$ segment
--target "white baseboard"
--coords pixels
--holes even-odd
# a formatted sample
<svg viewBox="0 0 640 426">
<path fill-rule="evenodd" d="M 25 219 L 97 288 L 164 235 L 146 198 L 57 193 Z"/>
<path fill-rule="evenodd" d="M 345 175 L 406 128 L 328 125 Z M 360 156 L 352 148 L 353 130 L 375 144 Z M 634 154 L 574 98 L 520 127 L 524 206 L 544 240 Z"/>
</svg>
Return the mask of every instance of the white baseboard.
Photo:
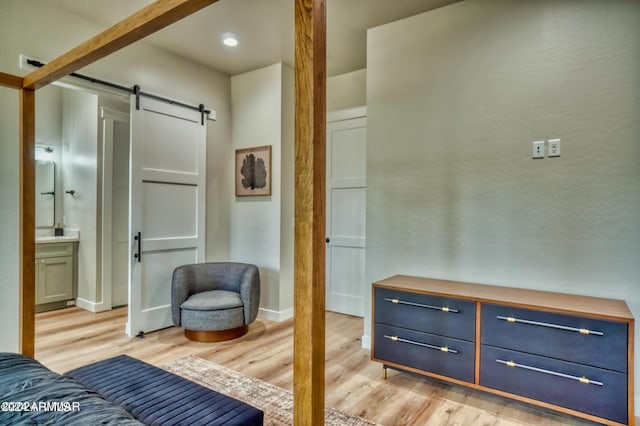
<svg viewBox="0 0 640 426">
<path fill-rule="evenodd" d="M 369 335 L 363 335 L 361 339 L 362 343 L 362 348 L 367 349 L 371 349 L 371 340 Z"/>
<path fill-rule="evenodd" d="M 273 321 L 280 322 L 288 319 L 293 317 L 293 308 L 286 309 L 282 311 L 278 311 L 261 308 L 259 310 L 258 316 L 261 318 Z"/>
<path fill-rule="evenodd" d="M 94 313 L 106 311 L 112 309 L 106 306 L 103 301 L 98 303 L 89 301 L 85 299 L 80 298 L 76 298 L 76 306 L 86 310 Z"/>
<path fill-rule="evenodd" d="M 640 418 L 640 396 L 639 396 L 635 398 L 634 406 L 635 416 L 636 418 Z M 638 423 L 637 421 L 636 423 Z"/>
</svg>

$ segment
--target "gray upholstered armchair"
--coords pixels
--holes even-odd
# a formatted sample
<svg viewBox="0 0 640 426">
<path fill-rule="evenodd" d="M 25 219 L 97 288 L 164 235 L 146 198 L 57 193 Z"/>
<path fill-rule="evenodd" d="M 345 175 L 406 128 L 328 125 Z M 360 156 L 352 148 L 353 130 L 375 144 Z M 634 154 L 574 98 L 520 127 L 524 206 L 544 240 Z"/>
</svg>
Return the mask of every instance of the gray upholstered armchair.
<svg viewBox="0 0 640 426">
<path fill-rule="evenodd" d="M 176 268 L 173 273 L 172 284 L 172 317 L 174 325 L 184 328 L 186 337 L 193 341 L 211 342 L 234 339 L 247 333 L 249 324 L 256 320 L 260 298 L 260 280 L 258 268 L 254 265 L 241 263 L 221 262 L 184 265 Z"/>
</svg>

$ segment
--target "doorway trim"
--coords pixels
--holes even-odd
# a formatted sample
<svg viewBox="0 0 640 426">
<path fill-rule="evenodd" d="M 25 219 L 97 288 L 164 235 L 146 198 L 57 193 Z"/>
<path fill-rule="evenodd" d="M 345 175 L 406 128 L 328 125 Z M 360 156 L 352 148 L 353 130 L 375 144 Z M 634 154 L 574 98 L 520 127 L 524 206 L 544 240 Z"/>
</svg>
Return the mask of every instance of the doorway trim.
<svg viewBox="0 0 640 426">
<path fill-rule="evenodd" d="M 113 126 L 116 121 L 130 123 L 130 119 L 129 114 L 106 107 L 100 107 L 100 118 L 102 122 L 103 157 L 102 172 L 102 218 L 101 222 L 102 238 L 102 251 L 101 255 L 102 259 L 102 292 L 101 303 L 97 304 L 95 312 L 110 310 L 113 304 L 112 292 L 113 290 L 113 263 L 112 259 L 113 237 L 112 229 L 113 209 L 112 191 L 113 189 L 113 155 L 114 149 L 113 130 Z M 110 128 L 107 127 L 107 123 L 111 124 Z"/>
</svg>

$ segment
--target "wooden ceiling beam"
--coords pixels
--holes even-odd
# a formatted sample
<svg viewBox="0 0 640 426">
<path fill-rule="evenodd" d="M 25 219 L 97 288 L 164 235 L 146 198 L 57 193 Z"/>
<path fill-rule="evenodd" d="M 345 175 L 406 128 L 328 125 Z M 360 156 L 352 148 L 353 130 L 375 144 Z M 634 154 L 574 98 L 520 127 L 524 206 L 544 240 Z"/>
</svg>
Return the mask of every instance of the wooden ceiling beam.
<svg viewBox="0 0 640 426">
<path fill-rule="evenodd" d="M 4 87 L 15 88 L 19 89 L 23 87 L 23 78 L 6 73 L 0 72 L 0 86 Z"/>
<path fill-rule="evenodd" d="M 44 66 L 28 74 L 24 79 L 23 88 L 36 89 L 48 84 L 82 68 L 179 20 L 217 1 L 218 0 L 156 0 L 155 2 L 57 58 L 49 62 Z"/>
<path fill-rule="evenodd" d="M 325 315 L 325 208 L 326 192 L 325 188 L 326 162 L 326 11 L 325 0 L 295 0 L 295 190 L 294 297 L 294 425 L 324 425 Z"/>
</svg>

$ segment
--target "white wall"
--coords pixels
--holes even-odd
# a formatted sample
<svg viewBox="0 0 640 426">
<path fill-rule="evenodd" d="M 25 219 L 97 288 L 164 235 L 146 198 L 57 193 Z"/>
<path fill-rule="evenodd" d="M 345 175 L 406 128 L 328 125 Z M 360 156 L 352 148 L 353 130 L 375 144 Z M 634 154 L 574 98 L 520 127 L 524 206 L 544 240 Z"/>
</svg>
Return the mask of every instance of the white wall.
<svg viewBox="0 0 640 426">
<path fill-rule="evenodd" d="M 62 215 L 63 193 L 61 185 L 61 156 L 62 122 L 61 118 L 62 112 L 62 88 L 53 85 L 49 85 L 39 90 L 36 100 L 36 115 L 35 138 L 36 144 L 41 144 L 52 147 L 54 151 L 46 155 L 56 163 L 55 178 L 55 201 L 54 224 L 62 221 Z M 40 229 L 37 231 L 48 232 L 52 232 L 51 227 L 47 229 Z"/>
<path fill-rule="evenodd" d="M 231 198 L 233 193 L 232 168 L 232 151 L 230 133 L 230 78 L 226 75 L 188 61 L 139 41 L 81 70 L 82 73 L 129 86 L 140 84 L 143 90 L 197 105 L 201 103 L 217 112 L 217 122 L 207 122 L 207 203 L 206 260 L 225 260 L 229 258 L 230 207 L 228 202 L 219 202 Z M 0 71 L 17 75 L 24 75 L 28 72 L 19 69 L 18 55 L 22 53 L 46 62 L 69 50 L 103 30 L 103 26 L 56 8 L 49 2 L 29 0 L 2 0 L 0 20 Z M 18 203 L 12 205 L 10 197 L 3 205 L 2 227 L 6 226 L 4 218 L 18 217 Z M 18 264 L 9 258 L 4 258 L 2 274 L 17 276 Z M 8 140 L 16 146 L 2 145 L 2 153 L 16 154 L 18 137 Z M 14 287 L 10 282 L 2 282 L 3 292 L 9 295 L 17 292 L 17 280 Z M 18 314 L 16 309 L 2 311 L 17 322 Z M 1 187 L 12 186 L 12 181 L 2 181 Z M 15 222 L 6 229 L 15 229 Z M 11 321 L 7 320 L 3 323 L 8 327 Z"/>
<path fill-rule="evenodd" d="M 72 90 L 64 90 L 62 98 L 62 134 L 63 138 L 61 170 L 64 196 L 63 207 L 63 227 L 80 230 L 80 238 L 77 255 L 78 285 L 77 302 L 80 307 L 94 311 L 93 305 L 97 300 L 97 239 L 97 198 L 98 186 L 97 182 L 98 158 L 98 95 Z M 67 191 L 76 191 L 73 195 L 65 193 Z"/>
<path fill-rule="evenodd" d="M 368 31 L 367 96 L 368 107 L 367 282 L 372 282 L 397 273 L 623 299 L 640 319 L 640 118 L 640 2 L 631 1 L 554 1 L 516 2 L 508 0 L 469 0 Z M 562 138 L 562 157 L 531 160 L 532 140 Z M 370 312 L 364 330 L 370 334 Z M 635 365 L 640 365 L 640 351 L 636 351 Z M 636 372 L 635 388 L 640 390 L 640 379 Z M 638 327 L 634 340 L 640 341 Z"/>
<path fill-rule="evenodd" d="M 18 116 L 18 90 L 0 86 L 0 201 L 0 249 L 0 325 L 0 352 L 4 351 L 15 352 L 19 350 L 19 332 L 17 319 L 19 314 L 19 216 L 18 212 L 19 204 L 19 154 L 18 145 L 19 139 Z"/>
<path fill-rule="evenodd" d="M 326 101 L 327 111 L 333 111 L 362 106 L 366 105 L 366 69 L 362 69 L 351 72 L 327 78 L 326 89 Z"/>
<path fill-rule="evenodd" d="M 291 314 L 293 300 L 291 296 L 293 259 L 291 223 L 288 227 L 282 214 L 292 214 L 293 173 L 291 169 L 293 164 L 283 164 L 283 157 L 289 162 L 293 159 L 292 115 L 292 105 L 283 106 L 283 99 L 291 100 L 291 85 L 293 81 L 293 72 L 281 63 L 235 76 L 231 80 L 232 128 L 234 149 L 266 145 L 272 145 L 272 170 L 271 181 L 272 195 L 266 196 L 232 197 L 231 241 L 230 260 L 235 261 L 253 263 L 260 267 L 261 281 L 261 310 L 274 319 L 283 319 Z M 291 300 L 290 306 L 280 304 Z M 283 261 L 287 269 L 282 271 Z M 283 195 L 283 190 L 291 192 Z M 283 84 L 284 77 L 289 81 Z"/>
<path fill-rule="evenodd" d="M 295 109 L 294 71 L 291 66 L 282 65 L 282 100 L 281 129 L 282 133 L 281 152 L 281 202 L 280 225 L 281 229 L 280 256 L 281 265 L 280 274 L 280 310 L 293 309 L 294 301 L 294 189 L 295 179 L 294 168 L 295 162 L 294 157 L 295 123 L 294 119 Z"/>
</svg>

